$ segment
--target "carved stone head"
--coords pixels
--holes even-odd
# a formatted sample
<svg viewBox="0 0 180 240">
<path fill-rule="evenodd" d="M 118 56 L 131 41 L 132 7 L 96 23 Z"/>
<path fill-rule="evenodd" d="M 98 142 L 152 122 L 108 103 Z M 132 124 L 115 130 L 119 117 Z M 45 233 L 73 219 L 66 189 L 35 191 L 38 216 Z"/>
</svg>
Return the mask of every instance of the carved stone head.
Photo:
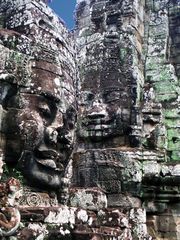
<svg viewBox="0 0 180 240">
<path fill-rule="evenodd" d="M 118 57 L 120 54 L 120 48 L 116 43 L 112 46 L 105 44 L 106 38 L 95 41 L 99 43 L 88 44 L 87 46 L 85 63 L 86 66 L 83 73 L 80 72 L 80 89 L 81 93 L 79 97 L 79 129 L 78 133 L 79 137 L 87 142 L 92 143 L 98 147 L 102 147 L 102 143 L 106 147 L 111 147 L 125 145 L 128 141 L 128 135 L 130 130 L 131 118 L 131 107 L 133 103 L 132 90 L 132 86 L 127 76 L 123 73 L 125 66 L 121 66 L 121 62 Z"/>
<path fill-rule="evenodd" d="M 45 70 L 35 68 L 33 71 L 37 72 L 35 83 L 39 85 L 39 87 L 32 88 L 27 91 L 18 92 L 17 95 L 12 96 L 7 102 L 6 108 L 8 111 L 6 120 L 7 128 L 6 162 L 10 164 L 13 163 L 17 163 L 22 171 L 29 180 L 38 184 L 47 185 L 53 187 L 58 187 L 68 162 L 72 150 L 74 129 L 75 114 L 75 110 L 72 105 L 65 101 L 65 97 L 61 88 L 60 90 L 60 80 L 56 75 Z M 59 95 L 55 94 L 55 90 L 59 91 Z M 43 84 L 41 87 L 41 82 L 43 79 Z"/>
<path fill-rule="evenodd" d="M 82 91 L 81 102 L 81 110 L 82 116 L 81 125 L 82 129 L 80 129 L 80 136 L 91 139 L 97 141 L 111 137 L 114 137 L 120 135 L 122 136 L 126 134 L 128 130 L 128 125 L 130 113 L 127 108 L 128 101 L 128 97 L 126 93 L 121 89 L 117 87 L 113 87 L 107 88 L 103 88 L 97 91 L 93 90 Z"/>
<path fill-rule="evenodd" d="M 40 188 L 52 190 L 56 190 L 60 188 L 73 147 L 74 129 L 76 116 L 75 95 L 73 85 L 73 78 L 70 74 L 65 65 L 58 60 L 59 52 L 51 58 L 51 50 L 48 48 L 37 57 L 35 56 L 35 52 L 34 46 L 31 46 L 33 50 L 31 55 L 24 54 L 15 50 L 11 50 L 7 48 L 3 48 L 8 58 L 5 66 L 3 70 L 5 75 L 1 74 L 2 90 L 4 96 L 2 100 L 2 105 L 6 112 L 6 116 L 3 123 L 3 130 L 6 136 L 5 161 L 10 167 L 17 167 L 21 172 L 30 185 Z M 50 55 L 50 57 L 44 58 L 45 54 Z"/>
</svg>

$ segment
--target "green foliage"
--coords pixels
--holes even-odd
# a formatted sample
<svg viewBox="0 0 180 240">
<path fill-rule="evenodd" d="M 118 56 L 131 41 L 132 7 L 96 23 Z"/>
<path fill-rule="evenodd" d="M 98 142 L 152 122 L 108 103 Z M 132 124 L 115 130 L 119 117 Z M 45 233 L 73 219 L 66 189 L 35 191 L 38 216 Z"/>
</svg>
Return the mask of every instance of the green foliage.
<svg viewBox="0 0 180 240">
<path fill-rule="evenodd" d="M 2 179 L 0 180 L 5 181 L 7 180 L 11 177 L 18 179 L 22 185 L 25 184 L 25 180 L 21 172 L 15 168 L 11 168 L 6 165 L 8 164 L 4 164 L 3 167 L 3 172 Z"/>
<path fill-rule="evenodd" d="M 4 15 L 1 15 L 0 18 L 0 28 L 3 28 L 4 26 Z"/>
</svg>

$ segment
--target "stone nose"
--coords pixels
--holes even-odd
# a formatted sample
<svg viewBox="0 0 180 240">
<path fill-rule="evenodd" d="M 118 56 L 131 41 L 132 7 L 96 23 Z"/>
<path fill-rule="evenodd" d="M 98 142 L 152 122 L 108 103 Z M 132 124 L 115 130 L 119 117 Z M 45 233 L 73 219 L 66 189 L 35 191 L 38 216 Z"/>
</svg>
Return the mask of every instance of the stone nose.
<svg viewBox="0 0 180 240">
<path fill-rule="evenodd" d="M 95 100 L 87 111 L 87 114 L 88 118 L 93 119 L 101 119 L 105 118 L 108 114 L 106 109 L 106 105 L 103 103 L 102 99 L 98 99 L 96 100 Z"/>
<path fill-rule="evenodd" d="M 92 101 L 92 106 L 98 106 L 102 104 L 103 104 L 103 100 L 100 98 L 95 98 L 93 102 Z"/>
<path fill-rule="evenodd" d="M 59 134 L 56 128 L 54 128 L 50 126 L 51 127 L 47 127 L 46 130 L 46 139 L 49 141 L 53 143 L 57 143 L 58 139 L 58 134 Z"/>
<path fill-rule="evenodd" d="M 48 141 L 49 142 L 53 143 L 57 143 L 58 139 L 59 136 L 62 131 L 61 128 L 62 130 L 64 126 L 63 117 L 61 113 L 60 114 L 56 114 L 56 115 L 52 123 L 47 127 L 46 126 L 46 130 L 45 132 L 46 138 Z"/>
</svg>

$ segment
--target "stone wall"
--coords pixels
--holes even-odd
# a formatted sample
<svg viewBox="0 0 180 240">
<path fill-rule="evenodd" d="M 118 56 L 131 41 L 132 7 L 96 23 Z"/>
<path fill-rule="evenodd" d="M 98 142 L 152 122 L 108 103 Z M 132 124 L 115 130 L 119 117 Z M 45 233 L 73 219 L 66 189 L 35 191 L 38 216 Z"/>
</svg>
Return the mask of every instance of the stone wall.
<svg viewBox="0 0 180 240">
<path fill-rule="evenodd" d="M 179 173 L 173 174 L 170 169 L 178 169 L 179 153 L 178 147 L 179 141 L 178 125 L 179 93 L 179 85 L 178 62 L 173 49 L 178 49 L 177 45 L 178 39 L 176 29 L 172 24 L 177 24 L 179 13 L 179 3 L 176 1 L 147 1 L 146 27 L 145 42 L 145 83 L 153 89 L 154 97 L 154 101 L 159 103 L 161 106 L 161 124 L 163 124 L 163 128 L 161 128 L 159 136 L 164 132 L 164 137 L 161 136 L 161 141 L 160 145 L 165 149 L 166 157 L 165 159 L 166 163 L 159 165 L 164 169 L 169 169 L 170 176 L 168 176 L 162 172 L 162 174 L 158 181 L 151 183 L 151 187 L 148 187 L 148 193 L 145 198 L 147 200 L 150 196 L 154 195 L 155 199 L 147 204 L 148 219 L 150 225 L 154 232 L 154 234 L 151 232 L 152 236 L 157 237 L 155 233 L 160 232 L 160 236 L 166 239 L 178 239 L 179 237 L 178 223 L 179 209 L 178 205 L 179 191 L 178 183 Z"/>
<path fill-rule="evenodd" d="M 74 171 L 73 186 L 84 188 L 98 187 L 106 193 L 108 206 L 129 206 L 133 207 L 142 206 L 147 210 L 149 231 L 154 238 L 167 238 L 178 239 L 178 208 L 176 204 L 179 200 L 179 171 L 178 156 L 178 101 L 179 95 L 178 90 L 179 86 L 178 63 L 177 57 L 178 53 L 178 46 L 177 28 L 172 26 L 177 25 L 179 9 L 177 1 L 79 1 L 76 11 L 76 26 L 79 73 L 79 89 L 80 89 L 77 139 L 78 145 L 77 151 L 74 156 Z M 169 221 L 166 226 L 162 229 L 160 223 L 164 219 Z M 81 200 L 81 194 L 78 189 L 77 194 Z M 175 205 L 176 213 L 172 213 Z"/>
</svg>

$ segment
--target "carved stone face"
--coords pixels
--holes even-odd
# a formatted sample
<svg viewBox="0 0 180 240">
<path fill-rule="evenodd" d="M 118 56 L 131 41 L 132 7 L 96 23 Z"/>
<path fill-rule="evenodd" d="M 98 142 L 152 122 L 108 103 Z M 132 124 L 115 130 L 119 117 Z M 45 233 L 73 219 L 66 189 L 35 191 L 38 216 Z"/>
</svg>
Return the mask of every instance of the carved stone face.
<svg viewBox="0 0 180 240">
<path fill-rule="evenodd" d="M 102 139 L 107 139 L 110 137 L 122 136 L 126 135 L 129 130 L 130 122 L 130 111 L 129 106 L 130 104 L 127 92 L 117 87 L 110 87 L 99 90 L 83 91 L 81 92 L 80 107 L 80 119 L 79 136 L 82 138 L 90 139 L 93 141 L 102 141 Z"/>
<path fill-rule="evenodd" d="M 41 69 L 37 66 L 33 69 L 32 74 L 31 87 L 27 88 L 17 88 L 17 94 L 9 95 L 6 101 L 7 116 L 5 124 L 7 126 L 6 129 L 7 140 L 5 161 L 10 165 L 17 163 L 21 171 L 29 183 L 37 187 L 45 188 L 58 189 L 61 185 L 61 179 L 64 175 L 65 170 L 72 150 L 74 133 L 75 115 L 74 98 L 73 94 L 66 90 L 62 85 L 62 78 L 54 72 L 57 71 L 50 72 L 49 70 Z"/>
</svg>

